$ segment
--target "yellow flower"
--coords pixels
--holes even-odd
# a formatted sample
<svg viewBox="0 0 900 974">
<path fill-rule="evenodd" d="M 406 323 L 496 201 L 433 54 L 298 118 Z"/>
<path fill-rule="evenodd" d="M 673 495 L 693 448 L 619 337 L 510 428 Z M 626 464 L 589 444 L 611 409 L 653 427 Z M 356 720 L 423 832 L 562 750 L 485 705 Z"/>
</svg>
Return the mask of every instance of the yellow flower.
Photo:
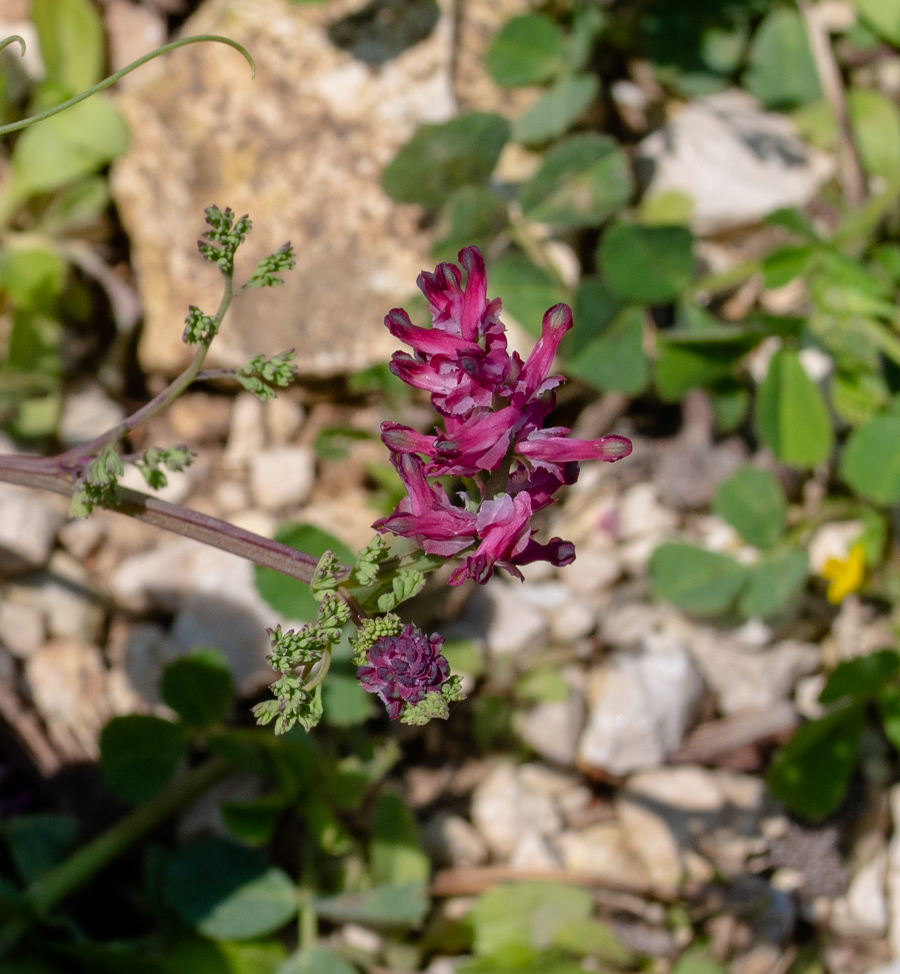
<svg viewBox="0 0 900 974">
<path fill-rule="evenodd" d="M 863 580 L 865 568 L 865 551 L 862 543 L 858 542 L 851 547 L 846 559 L 830 558 L 821 570 L 821 576 L 830 582 L 826 594 L 827 599 L 833 604 L 839 604 L 846 596 L 860 588 Z"/>
</svg>

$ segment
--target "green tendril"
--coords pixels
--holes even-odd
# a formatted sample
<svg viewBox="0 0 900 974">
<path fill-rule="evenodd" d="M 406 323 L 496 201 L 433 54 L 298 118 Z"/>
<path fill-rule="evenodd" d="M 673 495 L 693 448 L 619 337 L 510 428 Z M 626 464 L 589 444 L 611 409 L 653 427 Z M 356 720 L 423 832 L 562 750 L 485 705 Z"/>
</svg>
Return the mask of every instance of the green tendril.
<svg viewBox="0 0 900 974">
<path fill-rule="evenodd" d="M 255 77 L 255 64 L 249 52 L 239 43 L 231 39 L 217 35 L 198 35 L 171 42 L 140 58 L 81 93 L 56 106 L 41 113 L 0 127 L 0 137 L 12 132 L 26 128 L 35 123 L 42 121 L 71 107 L 114 84 L 127 74 L 155 58 L 183 46 L 194 43 L 207 41 L 225 44 L 238 51 L 250 65 L 252 78 Z M 15 40 L 20 40 L 24 53 L 24 41 L 16 36 L 3 40 L 2 47 Z"/>
<path fill-rule="evenodd" d="M 26 52 L 26 44 L 23 38 L 18 35 L 12 35 L 0 41 L 0 52 L 14 42 L 19 44 L 21 49 L 20 56 L 24 56 Z"/>
</svg>

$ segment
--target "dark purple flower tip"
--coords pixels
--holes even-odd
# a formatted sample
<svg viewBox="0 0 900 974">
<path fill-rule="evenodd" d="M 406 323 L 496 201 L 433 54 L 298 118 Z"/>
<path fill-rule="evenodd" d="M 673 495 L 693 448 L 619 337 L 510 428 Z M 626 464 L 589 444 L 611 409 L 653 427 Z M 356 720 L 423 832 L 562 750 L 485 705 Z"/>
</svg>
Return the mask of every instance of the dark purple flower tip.
<svg viewBox="0 0 900 974">
<path fill-rule="evenodd" d="M 383 638 L 370 647 L 367 654 L 368 664 L 358 667 L 357 678 L 365 691 L 378 694 L 384 703 L 391 719 L 396 721 L 401 715 L 405 703 L 418 703 L 429 692 L 440 691 L 441 686 L 450 676 L 449 663 L 441 653 L 443 638 L 435 634 L 428 636 L 411 624 L 407 624 L 397 636 Z"/>
</svg>

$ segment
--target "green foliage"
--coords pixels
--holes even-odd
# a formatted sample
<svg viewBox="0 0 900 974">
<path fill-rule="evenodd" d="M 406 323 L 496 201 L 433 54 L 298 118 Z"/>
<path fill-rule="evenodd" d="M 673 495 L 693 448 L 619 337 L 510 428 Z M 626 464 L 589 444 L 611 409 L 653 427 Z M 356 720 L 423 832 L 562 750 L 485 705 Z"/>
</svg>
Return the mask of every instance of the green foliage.
<svg viewBox="0 0 900 974">
<path fill-rule="evenodd" d="M 688 611 L 708 615 L 722 614 L 729 609 L 750 575 L 747 567 L 725 555 L 681 543 L 672 542 L 663 544 L 654 551 L 649 564 L 649 575 L 654 594 L 659 598 L 667 600 Z"/>
<path fill-rule="evenodd" d="M 244 389 L 254 394 L 264 402 L 271 401 L 276 395 L 275 388 L 286 388 L 294 379 L 297 372 L 294 349 L 290 349 L 270 358 L 263 355 L 256 356 L 246 364 L 235 371 L 234 376 Z"/>
<path fill-rule="evenodd" d="M 772 357 L 767 375 L 758 392 L 756 410 L 756 421 L 762 439 L 780 461 L 804 468 L 812 467 L 826 458 L 831 450 L 834 438 L 831 424 L 820 392 L 806 373 L 795 351 L 783 347 Z"/>
<path fill-rule="evenodd" d="M 645 390 L 650 378 L 650 369 L 644 350 L 644 310 L 639 307 L 629 307 L 618 314 L 601 335 L 585 346 L 567 362 L 567 370 L 569 374 L 601 389 L 634 394 Z"/>
<path fill-rule="evenodd" d="M 880 504 L 892 504 L 900 499 L 900 412 L 893 410 L 874 417 L 854 430 L 848 439 L 841 454 L 840 467 L 841 476 L 859 495 Z"/>
<path fill-rule="evenodd" d="M 375 882 L 387 884 L 423 883 L 427 881 L 430 873 L 430 864 L 428 858 L 422 850 L 414 815 L 398 796 L 385 792 L 379 798 L 375 806 L 370 861 Z"/>
<path fill-rule="evenodd" d="M 101 94 L 90 99 L 25 131 L 17 142 L 11 158 L 11 177 L 6 189 L 6 206 L 11 208 L 33 195 L 59 189 L 91 175 L 125 152 L 129 143 L 128 130 L 118 110 Z"/>
<path fill-rule="evenodd" d="M 624 299 L 660 304 L 676 299 L 690 282 L 693 268 L 693 236 L 687 228 L 676 226 L 641 226 L 624 222 L 613 224 L 604 236 L 598 252 L 598 259 L 605 277 L 611 287 Z"/>
<path fill-rule="evenodd" d="M 860 700 L 876 696 L 884 687 L 900 670 L 900 654 L 893 650 L 885 649 L 842 662 L 832 671 L 819 697 L 820 702 L 824 704 L 834 703 L 845 697 L 851 697 Z"/>
<path fill-rule="evenodd" d="M 626 156 L 610 137 L 589 134 L 572 136 L 558 143 L 548 151 L 542 167 L 522 190 L 520 200 L 523 211 L 528 217 L 537 221 L 571 229 L 599 224 L 628 202 L 633 192 L 633 183 Z"/>
<path fill-rule="evenodd" d="M 837 808 L 844 796 L 855 761 L 860 737 L 864 723 L 864 711 L 862 705 L 854 703 L 818 720 L 809 723 L 801 727 L 775 757 L 767 775 L 767 783 L 775 796 L 786 803 L 793 811 L 815 821 L 824 818 Z"/>
<path fill-rule="evenodd" d="M 443 206 L 438 222 L 432 253 L 436 259 L 454 261 L 462 247 L 472 245 L 485 249 L 491 240 L 505 229 L 508 222 L 507 205 L 489 189 L 481 186 L 463 186 L 452 194 Z"/>
<path fill-rule="evenodd" d="M 229 277 L 233 274 L 235 253 L 253 227 L 247 215 L 236 219 L 230 207 L 226 207 L 224 211 L 213 205 L 205 209 L 206 222 L 210 229 L 204 232 L 198 243 L 198 249 L 203 259 L 218 266 L 223 275 Z"/>
<path fill-rule="evenodd" d="M 567 70 L 568 53 L 563 33 L 556 23 L 548 18 L 537 14 L 527 14 L 511 18 L 496 34 L 487 52 L 485 60 L 489 72 L 496 83 L 507 88 L 538 84 L 548 81 Z"/>
<path fill-rule="evenodd" d="M 317 897 L 313 902 L 313 907 L 320 916 L 336 922 L 352 922 L 375 926 L 398 927 L 414 927 L 420 924 L 428 908 L 425 883 L 412 881 L 399 884 L 382 884 L 360 893 L 346 893 L 330 897 Z"/>
<path fill-rule="evenodd" d="M 200 729 L 204 729 L 223 723 L 230 712 L 233 690 L 231 675 L 227 662 L 215 649 L 200 649 L 167 665 L 161 677 L 160 692 L 163 702 L 177 713 L 179 717 L 186 725 Z"/>
<path fill-rule="evenodd" d="M 290 242 L 286 242 L 274 252 L 260 260 L 245 287 L 273 287 L 283 284 L 283 278 L 279 277 L 279 274 L 292 269 L 296 266 L 296 256 Z"/>
<path fill-rule="evenodd" d="M 182 471 L 192 464 L 193 455 L 184 445 L 167 448 L 152 447 L 145 451 L 141 459 L 129 461 L 140 470 L 146 482 L 150 488 L 157 490 L 166 486 L 168 481 L 162 468 L 175 472 Z"/>
<path fill-rule="evenodd" d="M 107 444 L 84 469 L 78 481 L 79 486 L 72 496 L 68 515 L 73 518 L 85 517 L 97 506 L 101 507 L 112 506 L 120 502 L 121 491 L 118 485 L 118 477 L 124 473 L 124 465 L 113 444 Z"/>
<path fill-rule="evenodd" d="M 197 306 L 190 306 L 185 321 L 185 326 L 181 340 L 187 344 L 196 344 L 209 345 L 215 337 L 218 331 L 219 323 L 215 317 L 203 313 Z"/>
<path fill-rule="evenodd" d="M 513 123 L 511 135 L 515 140 L 524 144 L 537 144 L 545 142 L 566 132 L 597 96 L 599 88 L 596 78 L 586 73 L 574 76 L 559 78 L 524 114 Z"/>
<path fill-rule="evenodd" d="M 278 612 L 289 619 L 310 620 L 316 616 L 318 605 L 306 585 L 271 569 L 256 567 L 255 572 L 255 584 L 262 598 Z M 296 524 L 287 524 L 280 527 L 275 535 L 275 540 L 312 556 L 320 557 L 330 550 L 336 553 L 341 562 L 352 565 L 355 556 L 342 542 L 323 531 L 310 525 Z"/>
<path fill-rule="evenodd" d="M 31 0 L 31 18 L 37 30 L 42 59 L 47 69 L 46 84 L 58 86 L 66 91 L 66 97 L 91 87 L 101 78 L 104 65 L 104 42 L 103 25 L 97 9 L 87 0 Z"/>
<path fill-rule="evenodd" d="M 743 79 L 747 89 L 768 108 L 784 108 L 807 103 L 820 96 L 820 87 L 802 20 L 798 12 L 788 7 L 776 6 L 771 9 L 756 32 L 750 54 L 750 66 Z"/>
<path fill-rule="evenodd" d="M 720 485 L 716 492 L 714 503 L 714 511 L 737 530 L 749 543 L 761 548 L 771 548 L 780 538 L 785 526 L 787 503 L 783 490 L 777 480 L 766 471 L 750 467 L 743 467 Z"/>
<path fill-rule="evenodd" d="M 453 191 L 468 185 L 482 185 L 488 181 L 502 149 L 509 137 L 509 124 L 500 116 L 488 113 L 472 112 L 440 124 L 423 125 L 382 173 L 382 184 L 385 191 L 395 201 L 434 207 L 441 206 Z"/>
<path fill-rule="evenodd" d="M 77 823 L 72 817 L 64 814 L 41 813 L 8 817 L 0 823 L 0 837 L 7 848 L 21 880 L 27 886 L 38 881 L 61 861 L 68 852 L 76 837 Z"/>
<path fill-rule="evenodd" d="M 357 974 L 356 969 L 345 962 L 332 951 L 324 947 L 316 946 L 308 949 L 299 951 L 294 955 L 278 970 L 277 974 Z"/>
<path fill-rule="evenodd" d="M 566 292 L 548 272 L 538 267 L 521 254 L 509 254 L 489 268 L 489 277 L 492 289 L 503 296 L 504 310 L 530 334 L 538 338 L 541 332 L 541 322 L 545 311 L 554 304 L 564 302 L 567 297 Z"/>
<path fill-rule="evenodd" d="M 891 44 L 900 45 L 900 2 L 896 0 L 854 0 L 854 4 L 867 25 L 871 27 L 876 33 Z"/>
<path fill-rule="evenodd" d="M 768 618 L 781 612 L 792 603 L 807 581 L 809 570 L 808 556 L 804 550 L 786 549 L 769 554 L 758 563 L 751 567 L 748 581 L 739 599 L 738 608 L 741 615 L 747 618 L 759 617 Z"/>
<path fill-rule="evenodd" d="M 186 755 L 187 742 L 181 725 L 150 715 L 133 714 L 114 718 L 104 727 L 100 739 L 100 767 L 107 785 L 121 800 L 136 804 L 146 801 L 159 791 L 171 778 Z"/>
<path fill-rule="evenodd" d="M 220 838 L 208 837 L 188 843 L 171 856 L 165 868 L 163 888 L 166 901 L 186 923 L 202 934 L 215 940 L 245 940 L 275 931 L 290 921 L 297 911 L 297 896 L 292 882 L 282 870 L 268 865 L 263 857 L 255 851 Z"/>
</svg>

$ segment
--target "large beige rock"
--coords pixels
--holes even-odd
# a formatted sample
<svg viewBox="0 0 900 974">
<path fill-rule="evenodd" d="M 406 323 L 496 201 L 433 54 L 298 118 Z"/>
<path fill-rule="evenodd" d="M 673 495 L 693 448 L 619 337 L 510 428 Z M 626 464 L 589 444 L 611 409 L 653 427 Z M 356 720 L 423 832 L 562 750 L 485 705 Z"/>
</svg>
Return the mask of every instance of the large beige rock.
<svg viewBox="0 0 900 974">
<path fill-rule="evenodd" d="M 198 258 L 195 239 L 204 228 L 202 210 L 212 203 L 251 215 L 255 227 L 239 255 L 237 281 L 246 276 L 260 257 L 290 239 L 300 258 L 281 289 L 248 292 L 236 301 L 211 354 L 211 363 L 232 368 L 260 352 L 275 353 L 295 346 L 302 373 L 331 374 L 353 371 L 386 359 L 396 345 L 382 325 L 384 314 L 414 292 L 417 273 L 430 264 L 428 234 L 419 228 L 419 208 L 395 206 L 380 189 L 380 171 L 421 123 L 445 120 L 455 111 L 451 85 L 451 17 L 443 15 L 430 35 L 381 67 L 368 65 L 331 43 L 325 29 L 360 4 L 334 0 L 321 4 L 297 5 L 284 0 L 208 0 L 184 27 L 184 34 L 217 33 L 243 43 L 259 66 L 255 81 L 238 55 L 221 45 L 205 44 L 183 49 L 143 69 L 117 98 L 132 128 L 132 148 L 113 171 L 113 191 L 132 244 L 146 318 L 139 354 L 144 368 L 172 374 L 185 364 L 191 352 L 180 341 L 183 317 L 192 303 L 212 314 L 222 293 L 218 271 Z"/>
</svg>

